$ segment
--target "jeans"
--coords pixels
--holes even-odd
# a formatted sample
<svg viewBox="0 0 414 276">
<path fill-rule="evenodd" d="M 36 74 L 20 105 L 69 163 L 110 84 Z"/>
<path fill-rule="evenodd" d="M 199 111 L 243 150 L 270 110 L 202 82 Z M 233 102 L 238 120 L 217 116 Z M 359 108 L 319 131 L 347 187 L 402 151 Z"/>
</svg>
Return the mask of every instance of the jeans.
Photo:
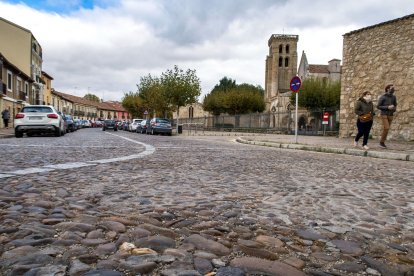
<svg viewBox="0 0 414 276">
<path fill-rule="evenodd" d="M 373 123 L 373 121 L 365 122 L 361 122 L 358 118 L 357 123 L 358 132 L 355 138 L 355 140 L 357 143 L 362 136 L 363 136 L 363 142 L 362 146 L 367 145 L 370 131 L 372 127 Z"/>
<path fill-rule="evenodd" d="M 383 115 L 381 115 L 381 117 L 383 124 L 383 129 L 380 142 L 383 143 L 385 142 L 390 128 L 391 123 L 393 119 L 393 116 Z"/>
</svg>

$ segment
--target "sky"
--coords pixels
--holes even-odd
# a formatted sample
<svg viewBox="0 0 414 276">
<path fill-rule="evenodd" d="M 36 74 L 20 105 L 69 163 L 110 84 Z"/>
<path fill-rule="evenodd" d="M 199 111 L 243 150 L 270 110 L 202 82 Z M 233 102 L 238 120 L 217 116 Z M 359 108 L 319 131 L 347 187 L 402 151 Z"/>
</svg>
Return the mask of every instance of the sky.
<svg viewBox="0 0 414 276">
<path fill-rule="evenodd" d="M 52 87 L 61 92 L 79 96 L 91 93 L 105 100 L 121 100 L 125 93 L 136 92 L 141 76 L 158 76 L 175 65 L 184 70 L 194 69 L 201 82 L 202 92 L 199 101 L 224 77 L 231 78 L 239 84 L 246 83 L 265 87 L 265 60 L 269 50 L 267 43 L 272 34 L 299 34 L 298 49 L 298 65 L 303 50 L 310 64 L 327 64 L 332 58 L 342 59 L 343 34 L 414 13 L 414 0 L 350 0 L 346 1 L 326 0 L 140 0 L 0 0 L 0 16 L 31 31 L 43 49 L 43 70 L 54 78 Z"/>
</svg>

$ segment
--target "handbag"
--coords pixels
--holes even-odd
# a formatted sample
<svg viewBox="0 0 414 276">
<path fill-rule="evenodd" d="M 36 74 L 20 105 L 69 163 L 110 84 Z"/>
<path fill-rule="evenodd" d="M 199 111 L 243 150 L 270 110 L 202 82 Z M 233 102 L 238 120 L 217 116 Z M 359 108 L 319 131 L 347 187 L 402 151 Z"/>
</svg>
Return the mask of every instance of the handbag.
<svg viewBox="0 0 414 276">
<path fill-rule="evenodd" d="M 371 113 L 366 113 L 368 114 L 359 115 L 358 117 L 361 122 L 368 122 L 373 120 L 373 117 Z"/>
</svg>

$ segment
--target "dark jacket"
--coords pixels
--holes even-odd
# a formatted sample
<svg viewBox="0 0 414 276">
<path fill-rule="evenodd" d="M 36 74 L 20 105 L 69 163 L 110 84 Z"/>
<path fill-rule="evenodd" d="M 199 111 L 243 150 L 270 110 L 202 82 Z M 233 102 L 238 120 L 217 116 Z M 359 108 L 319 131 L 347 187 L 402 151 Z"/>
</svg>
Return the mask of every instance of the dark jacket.
<svg viewBox="0 0 414 276">
<path fill-rule="evenodd" d="M 392 94 L 385 93 L 385 94 L 381 96 L 378 102 L 377 107 L 380 111 L 381 109 L 381 115 L 393 116 L 393 115 L 396 110 L 397 103 L 396 96 Z M 390 110 L 388 108 L 389 105 L 394 105 L 394 109 Z"/>
<path fill-rule="evenodd" d="M 361 115 L 370 113 L 374 116 L 375 115 L 374 108 L 372 101 L 371 102 L 367 102 L 365 99 L 361 98 L 359 98 L 356 103 L 355 108 L 355 112 L 358 116 Z"/>
<path fill-rule="evenodd" d="M 4 119 L 8 119 L 6 120 L 10 119 L 10 114 L 8 110 L 7 109 L 3 111 L 2 112 L 2 118 Z"/>
</svg>

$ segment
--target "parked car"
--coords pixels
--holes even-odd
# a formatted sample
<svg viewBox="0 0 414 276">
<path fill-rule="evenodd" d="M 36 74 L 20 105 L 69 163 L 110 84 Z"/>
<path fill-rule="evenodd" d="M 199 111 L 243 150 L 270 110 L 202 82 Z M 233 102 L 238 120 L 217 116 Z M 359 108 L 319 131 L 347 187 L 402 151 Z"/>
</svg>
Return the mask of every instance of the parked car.
<svg viewBox="0 0 414 276">
<path fill-rule="evenodd" d="M 32 105 L 23 107 L 20 112 L 16 115 L 14 120 L 15 132 L 15 137 L 19 138 L 23 137 L 24 132 L 29 136 L 36 133 L 54 133 L 58 137 L 65 134 L 65 123 L 62 117 L 56 110 L 53 106 L 43 105 Z"/>
<path fill-rule="evenodd" d="M 77 130 L 83 127 L 82 125 L 82 121 L 79 119 L 75 119 L 73 120 L 74 124 L 74 129 Z"/>
<path fill-rule="evenodd" d="M 91 126 L 91 122 L 88 120 L 82 120 L 82 124 L 84 128 L 90 128 Z"/>
<path fill-rule="evenodd" d="M 113 129 L 115 131 L 119 130 L 118 129 L 116 123 L 116 121 L 112 120 L 105 120 L 103 123 L 102 130 L 105 131 L 108 129 Z"/>
<path fill-rule="evenodd" d="M 75 125 L 73 119 L 71 115 L 63 114 L 62 115 L 63 119 L 65 120 L 67 125 L 66 132 L 66 133 L 70 132 L 74 132 L 76 129 L 75 130 Z"/>
<path fill-rule="evenodd" d="M 129 128 L 129 123 L 130 122 L 127 121 L 123 122 L 122 129 L 122 130 L 127 131 Z"/>
<path fill-rule="evenodd" d="M 99 120 L 98 120 L 96 121 L 95 122 L 95 127 L 102 127 L 103 125 L 103 121 Z"/>
<path fill-rule="evenodd" d="M 154 118 L 152 119 L 151 119 L 149 124 L 147 128 L 147 133 L 149 133 L 153 135 L 158 134 L 166 134 L 171 136 L 172 134 L 172 127 L 171 123 L 168 119 L 162 118 Z"/>
<path fill-rule="evenodd" d="M 129 125 L 129 131 L 132 132 L 136 132 L 138 126 L 143 119 L 133 119 L 133 120 Z"/>
<path fill-rule="evenodd" d="M 146 133 L 147 128 L 147 124 L 149 124 L 149 120 L 143 120 L 139 123 L 141 124 L 138 124 L 136 131 L 137 133 L 141 133 L 142 134 Z"/>
</svg>

